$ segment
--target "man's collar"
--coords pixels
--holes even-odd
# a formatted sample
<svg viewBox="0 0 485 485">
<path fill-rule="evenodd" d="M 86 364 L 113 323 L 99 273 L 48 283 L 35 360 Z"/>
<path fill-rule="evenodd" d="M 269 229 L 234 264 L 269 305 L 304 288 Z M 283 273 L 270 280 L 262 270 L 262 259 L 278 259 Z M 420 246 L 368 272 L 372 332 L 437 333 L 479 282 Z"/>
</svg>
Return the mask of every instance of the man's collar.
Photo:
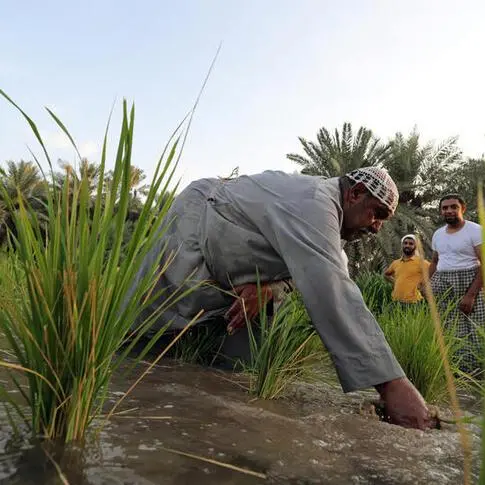
<svg viewBox="0 0 485 485">
<path fill-rule="evenodd" d="M 401 261 L 411 261 L 417 259 L 417 258 L 416 254 L 412 254 L 414 255 L 405 259 L 404 256 L 401 256 Z"/>
</svg>

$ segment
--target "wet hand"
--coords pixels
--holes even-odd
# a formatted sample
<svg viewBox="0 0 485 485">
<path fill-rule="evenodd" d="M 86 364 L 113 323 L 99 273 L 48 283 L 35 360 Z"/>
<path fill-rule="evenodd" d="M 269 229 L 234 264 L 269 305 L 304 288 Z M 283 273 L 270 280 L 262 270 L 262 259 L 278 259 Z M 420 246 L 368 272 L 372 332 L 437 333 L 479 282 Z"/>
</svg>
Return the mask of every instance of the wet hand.
<svg viewBox="0 0 485 485">
<path fill-rule="evenodd" d="M 461 300 L 459 304 L 459 308 L 463 313 L 467 315 L 471 313 L 472 312 L 475 301 L 475 297 L 471 296 L 472 295 L 465 294 Z"/>
<path fill-rule="evenodd" d="M 376 387 L 384 402 L 388 420 L 392 423 L 408 428 L 414 428 L 423 430 L 438 427 L 438 418 L 430 412 L 422 396 L 407 378 L 400 378 L 380 385 Z"/>
<path fill-rule="evenodd" d="M 238 329 L 244 327 L 247 320 L 250 321 L 256 317 L 260 310 L 258 292 L 258 286 L 255 284 L 245 284 L 235 288 L 236 295 L 236 299 L 224 316 L 225 319 L 228 323 L 227 328 L 228 334 L 233 334 Z M 272 299 L 272 292 L 270 286 L 267 284 L 261 284 L 260 288 L 263 305 Z"/>
</svg>

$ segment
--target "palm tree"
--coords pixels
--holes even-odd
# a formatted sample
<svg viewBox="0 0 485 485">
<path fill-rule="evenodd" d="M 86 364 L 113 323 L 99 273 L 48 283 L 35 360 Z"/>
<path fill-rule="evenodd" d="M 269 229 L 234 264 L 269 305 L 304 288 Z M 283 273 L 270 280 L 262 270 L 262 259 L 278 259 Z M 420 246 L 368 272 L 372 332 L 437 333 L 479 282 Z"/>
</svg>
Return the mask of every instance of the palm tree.
<svg viewBox="0 0 485 485">
<path fill-rule="evenodd" d="M 436 146 L 432 141 L 420 147 L 419 133 L 414 129 L 406 139 L 401 133 L 397 133 L 390 143 L 391 149 L 391 155 L 384 165 L 398 186 L 400 193 L 399 202 L 408 204 L 416 208 L 425 208 L 436 201 L 440 196 L 448 183 L 451 172 L 462 162 L 462 153 L 458 146 L 456 137 L 451 137 L 443 141 Z"/>
<path fill-rule="evenodd" d="M 70 162 L 59 161 L 62 172 L 57 174 L 56 184 L 61 188 L 67 176 L 69 176 L 69 183 L 72 187 L 75 182 L 79 183 L 82 178 L 88 180 L 90 194 L 95 197 L 100 175 L 100 164 L 82 158 L 77 171 Z M 142 169 L 132 165 L 130 173 L 130 192 L 128 216 L 129 220 L 136 220 L 141 210 L 143 203 L 140 197 L 145 195 L 147 191 L 148 185 L 141 185 L 146 178 L 146 176 Z M 113 174 L 110 169 L 104 175 L 104 186 L 112 184 Z"/>
<path fill-rule="evenodd" d="M 317 142 L 309 141 L 301 137 L 299 139 L 305 155 L 290 153 L 286 157 L 302 166 L 302 173 L 310 175 L 318 175 L 326 178 L 340 176 L 360 167 L 385 164 L 390 150 L 389 144 L 383 144 L 373 134 L 371 130 L 361 126 L 354 136 L 351 123 L 345 122 L 340 133 L 336 128 L 333 137 L 324 126 L 317 132 Z"/>
<path fill-rule="evenodd" d="M 140 185 L 146 180 L 146 175 L 143 170 L 135 166 L 131 166 L 130 179 L 130 188 L 132 197 L 136 199 L 140 195 L 144 196 L 147 193 L 148 185 Z"/>
<path fill-rule="evenodd" d="M 88 180 L 89 191 L 92 195 L 96 191 L 100 173 L 100 168 L 99 164 L 95 162 L 90 162 L 87 158 L 82 158 L 77 168 L 70 163 L 60 160 L 59 162 L 62 172 L 57 174 L 57 183 L 59 187 L 62 187 L 66 177 L 69 176 L 71 187 L 75 181 L 78 183 L 84 178 Z"/>
<path fill-rule="evenodd" d="M 28 162 L 21 160 L 20 162 L 6 161 L 6 168 L 0 168 L 0 179 L 3 189 L 0 193 L 0 241 L 4 241 L 7 233 L 7 229 L 13 229 L 13 211 L 17 210 L 21 202 L 27 207 L 32 209 L 41 219 L 44 214 L 46 193 L 47 184 L 40 174 L 38 167 L 32 162 Z M 13 201 L 13 208 L 7 207 L 4 201 L 3 190 L 7 192 L 9 199 Z"/>
<path fill-rule="evenodd" d="M 436 213 L 435 209 L 437 202 L 443 193 L 453 170 L 461 162 L 462 154 L 457 145 L 457 138 L 449 138 L 437 145 L 431 142 L 424 145 L 420 145 L 420 136 L 415 128 L 406 138 L 402 133 L 397 133 L 390 143 L 390 155 L 386 160 L 384 164 L 399 189 L 399 203 L 395 214 L 391 221 L 385 224 L 377 239 L 380 250 L 385 259 L 389 260 L 399 255 L 401 251 L 400 241 L 402 236 L 408 233 L 418 233 L 423 240 L 425 250 L 429 251 L 431 237 L 436 225 Z"/>
</svg>

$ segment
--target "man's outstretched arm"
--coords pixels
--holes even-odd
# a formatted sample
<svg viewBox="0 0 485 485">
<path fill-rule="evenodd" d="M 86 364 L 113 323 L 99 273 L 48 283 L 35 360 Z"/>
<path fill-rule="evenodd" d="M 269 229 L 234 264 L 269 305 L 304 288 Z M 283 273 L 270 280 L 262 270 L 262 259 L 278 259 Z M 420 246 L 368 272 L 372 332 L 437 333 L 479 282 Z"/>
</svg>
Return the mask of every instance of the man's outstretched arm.
<svg viewBox="0 0 485 485">
<path fill-rule="evenodd" d="M 344 269 L 340 245 L 340 227 L 337 209 L 332 201 L 306 199 L 293 204 L 285 200 L 267 207 L 264 227 L 259 228 L 285 262 L 297 289 L 301 292 L 306 307 L 316 329 L 330 353 L 336 368 L 343 390 L 347 392 L 374 386 L 386 402 L 388 412 L 394 422 L 407 426 L 412 422 L 414 427 L 426 427 L 428 411 L 421 395 L 408 380 L 394 356 L 378 324 L 364 303 L 360 291 Z"/>
</svg>

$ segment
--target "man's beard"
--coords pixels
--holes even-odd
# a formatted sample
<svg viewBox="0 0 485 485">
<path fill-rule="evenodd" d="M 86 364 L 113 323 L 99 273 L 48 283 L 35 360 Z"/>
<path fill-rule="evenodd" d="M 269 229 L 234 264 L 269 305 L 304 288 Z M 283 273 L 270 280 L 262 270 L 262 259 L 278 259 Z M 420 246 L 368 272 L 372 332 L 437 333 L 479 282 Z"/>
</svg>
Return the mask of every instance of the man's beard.
<svg viewBox="0 0 485 485">
<path fill-rule="evenodd" d="M 452 226 L 455 226 L 459 224 L 460 220 L 457 216 L 450 216 L 444 218 L 446 223 Z"/>
<path fill-rule="evenodd" d="M 407 248 L 403 248 L 403 253 L 407 256 L 412 256 L 414 254 L 415 250 L 416 249 Z"/>
</svg>

